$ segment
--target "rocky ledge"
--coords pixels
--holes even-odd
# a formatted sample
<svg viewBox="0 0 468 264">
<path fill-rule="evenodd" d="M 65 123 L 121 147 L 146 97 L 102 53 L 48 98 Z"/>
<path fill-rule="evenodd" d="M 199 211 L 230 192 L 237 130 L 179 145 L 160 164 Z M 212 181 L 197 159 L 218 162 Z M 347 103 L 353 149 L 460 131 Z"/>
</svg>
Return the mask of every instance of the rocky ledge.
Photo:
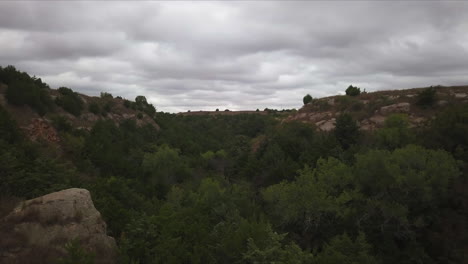
<svg viewBox="0 0 468 264">
<path fill-rule="evenodd" d="M 0 263 L 54 263 L 58 259 L 67 255 L 65 245 L 70 242 L 78 243 L 83 250 L 95 255 L 95 263 L 115 263 L 117 248 L 114 238 L 107 236 L 106 231 L 106 225 L 100 214 L 95 208 L 88 190 L 73 188 L 52 193 L 20 203 L 14 210 L 0 221 Z"/>
</svg>

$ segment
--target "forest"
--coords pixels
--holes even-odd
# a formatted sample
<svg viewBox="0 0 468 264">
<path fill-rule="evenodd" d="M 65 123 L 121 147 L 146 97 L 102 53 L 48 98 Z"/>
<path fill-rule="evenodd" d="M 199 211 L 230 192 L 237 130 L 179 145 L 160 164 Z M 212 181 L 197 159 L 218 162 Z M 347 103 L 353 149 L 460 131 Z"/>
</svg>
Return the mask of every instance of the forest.
<svg viewBox="0 0 468 264">
<path fill-rule="evenodd" d="M 250 114 L 228 115 L 181 115 L 159 112 L 142 97 L 125 104 L 152 116 L 160 128 L 149 125 L 138 126 L 135 120 L 127 120 L 118 124 L 110 120 L 97 121 L 89 132 L 66 123 L 67 119 L 57 119 L 54 123 L 61 139 L 61 152 L 42 142 L 33 142 L 26 137 L 11 114 L 0 105 L 0 191 L 3 197 L 28 199 L 70 187 L 87 188 L 92 194 L 94 203 L 108 225 L 108 234 L 116 238 L 119 249 L 119 263 L 309 263 L 326 264 L 351 263 L 355 264 L 434 263 L 466 263 L 468 234 L 468 105 L 454 105 L 439 113 L 425 127 L 410 127 L 407 114 L 393 114 L 386 119 L 384 126 L 376 131 L 360 131 L 351 115 L 343 114 L 336 120 L 336 127 L 330 132 L 320 132 L 312 125 L 299 122 L 284 122 L 278 114 L 258 115 Z M 70 88 L 58 89 L 62 96 L 54 101 L 47 93 L 48 85 L 13 68 L 0 68 L 0 83 L 7 85 L 6 98 L 10 104 L 27 105 L 42 115 L 60 106 L 74 115 L 80 115 L 83 106 Z M 91 106 L 97 112 L 99 107 Z"/>
</svg>

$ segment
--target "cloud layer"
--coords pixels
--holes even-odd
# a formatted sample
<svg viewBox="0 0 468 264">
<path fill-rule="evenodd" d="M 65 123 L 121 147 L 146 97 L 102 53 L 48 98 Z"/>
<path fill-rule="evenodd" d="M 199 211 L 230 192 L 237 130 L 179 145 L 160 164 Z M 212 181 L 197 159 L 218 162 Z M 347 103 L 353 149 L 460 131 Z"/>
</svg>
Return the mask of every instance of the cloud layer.
<svg viewBox="0 0 468 264">
<path fill-rule="evenodd" d="M 350 84 L 360 86 L 368 91 L 417 87 L 440 84 L 445 85 L 468 84 L 468 2 L 402 2 L 363 2 L 357 1 L 335 2 L 145 2 L 77 2 L 23 2 L 0 2 L 0 65 L 5 66 L 9 64 L 40 77 L 53 87 L 66 86 L 83 93 L 95 95 L 105 91 L 131 99 L 142 93 L 160 110 L 174 112 L 192 110 L 279 108 L 299 108 L 303 97 L 307 93 L 319 97 L 340 93 Z"/>
</svg>

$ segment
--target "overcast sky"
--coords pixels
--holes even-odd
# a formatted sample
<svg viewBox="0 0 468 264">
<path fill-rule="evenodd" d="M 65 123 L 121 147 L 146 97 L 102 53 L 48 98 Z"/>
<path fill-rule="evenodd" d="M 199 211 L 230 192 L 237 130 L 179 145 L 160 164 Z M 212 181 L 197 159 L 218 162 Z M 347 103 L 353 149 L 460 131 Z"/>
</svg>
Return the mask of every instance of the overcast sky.
<svg viewBox="0 0 468 264">
<path fill-rule="evenodd" d="M 97 95 L 103 90 L 132 100 L 138 95 L 143 95 L 161 111 L 170 112 L 223 109 L 237 110 L 262 108 L 299 108 L 302 104 L 302 97 L 308 93 L 317 98 L 341 93 L 351 83 L 369 91 L 418 87 L 441 84 L 446 85 L 468 84 L 468 2 L 400 1 L 292 2 L 288 1 L 188 2 L 101 1 L 97 2 L 61 1 L 0 1 L 0 66 L 14 65 L 19 69 L 40 77 L 53 88 L 65 86 L 89 95 Z"/>
</svg>

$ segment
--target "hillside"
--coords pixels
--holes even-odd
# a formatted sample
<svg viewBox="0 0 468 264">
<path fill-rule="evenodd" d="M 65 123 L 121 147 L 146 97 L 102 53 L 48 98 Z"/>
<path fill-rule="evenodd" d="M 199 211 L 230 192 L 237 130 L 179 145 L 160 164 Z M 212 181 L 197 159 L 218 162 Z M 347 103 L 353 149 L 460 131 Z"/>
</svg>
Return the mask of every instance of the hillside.
<svg viewBox="0 0 468 264">
<path fill-rule="evenodd" d="M 1 92 L 0 119 L 0 230 L 8 230 L 0 238 L 0 264 L 18 252 L 24 263 L 55 263 L 44 258 L 49 251 L 49 257 L 62 256 L 71 263 L 97 263 L 101 260 L 113 262 L 102 250 L 94 250 L 93 237 L 104 238 L 112 252 L 118 251 L 118 263 L 285 263 L 326 264 L 359 263 L 365 264 L 466 263 L 468 248 L 468 121 L 467 87 L 438 87 L 368 93 L 352 96 L 336 96 L 313 100 L 298 111 L 202 112 L 175 114 L 159 112 L 141 96 L 129 101 L 104 93 L 99 97 L 88 97 L 64 87 L 54 90 L 38 79 L 9 67 L 0 69 Z M 61 231 L 51 236 L 49 230 Z"/>
<path fill-rule="evenodd" d="M 455 105 L 468 104 L 468 86 L 458 86 L 448 87 L 436 86 L 432 105 L 418 105 L 418 95 L 431 87 L 400 90 L 382 91 L 367 93 L 363 93 L 357 96 L 334 96 L 311 100 L 313 101 L 305 105 L 296 113 L 288 117 L 285 121 L 298 121 L 313 124 L 320 130 L 325 131 L 331 131 L 335 126 L 336 119 L 340 114 L 345 113 L 350 114 L 358 123 L 361 130 L 368 131 L 382 128 L 386 119 L 390 115 L 400 113 L 407 115 L 410 125 L 414 127 L 426 124 L 438 113 L 446 109 Z"/>
<path fill-rule="evenodd" d="M 150 125 L 158 129 L 160 129 L 154 118 L 155 111 L 153 107 L 153 112 L 145 111 L 145 107 L 150 106 L 144 98 L 144 103 L 139 105 L 135 102 L 128 101 L 119 97 L 114 98 L 111 94 L 106 93 L 102 93 L 100 97 L 94 97 L 74 92 L 71 89 L 64 87 L 57 89 L 52 89 L 46 84 L 39 79 L 7 67 L 3 71 L 2 75 L 3 81 L 0 77 L 0 106 L 4 107 L 14 118 L 18 124 L 32 140 L 43 140 L 56 143 L 60 141 L 57 130 L 66 127 L 75 128 L 81 130 L 90 130 L 97 121 L 102 121 L 109 120 L 113 122 L 117 125 L 126 120 L 130 120 L 136 122 L 137 126 Z M 35 102 L 30 101 L 32 96 L 38 93 L 38 91 L 42 92 L 41 96 L 46 99 L 43 99 L 46 111 L 37 108 Z M 11 95 L 8 101 L 8 88 L 22 90 L 20 96 Z M 17 98 L 21 96 L 25 97 L 15 101 L 11 98 Z"/>
</svg>

